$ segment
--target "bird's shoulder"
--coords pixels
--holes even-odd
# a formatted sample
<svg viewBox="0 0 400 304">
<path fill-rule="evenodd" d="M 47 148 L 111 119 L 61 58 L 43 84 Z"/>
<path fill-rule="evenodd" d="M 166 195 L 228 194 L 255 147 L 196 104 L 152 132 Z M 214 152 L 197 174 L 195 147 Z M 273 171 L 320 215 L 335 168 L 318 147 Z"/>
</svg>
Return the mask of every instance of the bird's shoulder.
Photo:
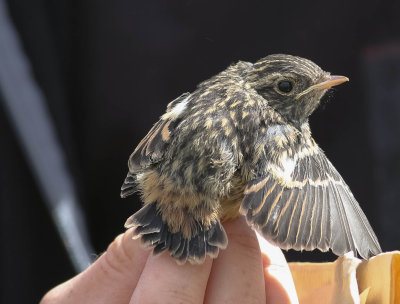
<svg viewBox="0 0 400 304">
<path fill-rule="evenodd" d="M 213 146 L 213 150 L 218 151 L 218 147 L 223 147 L 223 151 L 229 140 L 233 145 L 237 145 L 235 124 L 241 117 L 237 110 L 236 105 L 250 100 L 248 94 L 245 89 L 244 82 L 237 69 L 229 68 L 199 85 L 193 93 L 184 93 L 167 105 L 166 111 L 142 140 L 131 155 L 129 161 L 130 172 L 140 171 L 164 158 L 165 153 L 176 154 L 178 150 L 185 152 L 182 146 L 192 146 L 191 151 L 206 146 Z"/>
</svg>

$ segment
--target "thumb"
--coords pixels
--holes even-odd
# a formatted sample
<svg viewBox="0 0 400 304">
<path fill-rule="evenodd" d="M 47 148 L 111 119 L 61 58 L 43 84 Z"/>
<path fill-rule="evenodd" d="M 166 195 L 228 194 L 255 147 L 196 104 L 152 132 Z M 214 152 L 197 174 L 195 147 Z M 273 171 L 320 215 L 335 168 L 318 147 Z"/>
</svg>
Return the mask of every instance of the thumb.
<svg viewBox="0 0 400 304">
<path fill-rule="evenodd" d="M 108 303 L 112 304 L 123 303 L 128 303 L 140 277 L 149 253 L 150 252 L 142 248 L 139 240 L 132 240 L 132 228 L 123 234 L 119 235 L 109 246 L 106 252 L 87 269 L 73 278 L 50 290 L 42 299 L 41 304 L 58 303 Z"/>
</svg>

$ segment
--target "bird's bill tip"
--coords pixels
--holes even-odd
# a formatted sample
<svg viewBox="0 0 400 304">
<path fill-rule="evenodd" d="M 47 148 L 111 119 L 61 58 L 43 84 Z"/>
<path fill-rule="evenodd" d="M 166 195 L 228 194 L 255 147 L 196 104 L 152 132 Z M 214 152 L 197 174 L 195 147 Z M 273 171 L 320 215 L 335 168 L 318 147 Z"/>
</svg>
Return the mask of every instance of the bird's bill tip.
<svg viewBox="0 0 400 304">
<path fill-rule="evenodd" d="M 314 89 L 328 89 L 332 87 L 343 83 L 349 81 L 349 78 L 344 76 L 334 75 L 329 75 L 324 78 L 322 82 L 319 83 L 314 86 Z"/>
</svg>

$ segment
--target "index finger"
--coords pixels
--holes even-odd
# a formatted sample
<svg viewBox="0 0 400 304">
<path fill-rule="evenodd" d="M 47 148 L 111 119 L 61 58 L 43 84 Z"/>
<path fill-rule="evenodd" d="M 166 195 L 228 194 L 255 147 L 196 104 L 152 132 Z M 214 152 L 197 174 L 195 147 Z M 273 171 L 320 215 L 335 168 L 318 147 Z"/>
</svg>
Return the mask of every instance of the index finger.
<svg viewBox="0 0 400 304">
<path fill-rule="evenodd" d="M 219 257 L 214 261 L 207 287 L 206 298 L 206 303 L 265 303 L 264 281 L 261 254 L 258 242 L 255 233 L 247 224 L 243 216 L 225 223 L 224 224 L 229 241 L 227 248 L 219 253 Z"/>
</svg>

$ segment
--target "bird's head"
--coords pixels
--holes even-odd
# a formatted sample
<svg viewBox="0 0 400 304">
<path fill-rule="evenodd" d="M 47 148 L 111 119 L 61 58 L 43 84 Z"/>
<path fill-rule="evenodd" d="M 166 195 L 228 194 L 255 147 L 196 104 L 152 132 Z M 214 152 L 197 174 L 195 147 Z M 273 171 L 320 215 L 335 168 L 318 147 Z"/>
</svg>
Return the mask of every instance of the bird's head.
<svg viewBox="0 0 400 304">
<path fill-rule="evenodd" d="M 340 84 L 349 80 L 346 76 L 333 76 L 323 70 L 310 60 L 294 56 L 281 54 L 275 55 L 270 55 L 258 61 L 251 66 L 248 71 L 246 80 L 249 86 L 257 91 L 268 103 L 272 107 L 289 121 L 295 124 L 302 124 L 312 114 L 319 104 L 320 100 L 327 90 L 333 86 Z"/>
</svg>

